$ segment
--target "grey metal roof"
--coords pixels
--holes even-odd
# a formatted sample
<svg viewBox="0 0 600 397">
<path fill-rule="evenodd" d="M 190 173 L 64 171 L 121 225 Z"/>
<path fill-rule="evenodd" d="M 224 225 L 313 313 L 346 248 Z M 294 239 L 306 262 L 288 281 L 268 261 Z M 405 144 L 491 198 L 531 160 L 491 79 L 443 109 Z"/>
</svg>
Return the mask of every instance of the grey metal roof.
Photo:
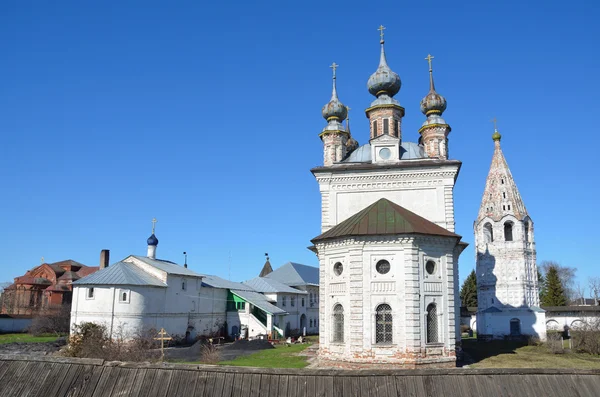
<svg viewBox="0 0 600 397">
<path fill-rule="evenodd" d="M 266 278 L 271 278 L 290 286 L 319 285 L 319 268 L 292 262 L 287 263 L 266 276 Z"/>
<path fill-rule="evenodd" d="M 244 282 L 244 284 L 248 285 L 258 292 L 265 293 L 288 293 L 303 294 L 307 294 L 307 292 L 296 289 L 289 286 L 281 282 L 276 279 L 264 277 L 258 277 Z"/>
<path fill-rule="evenodd" d="M 405 160 L 422 159 L 427 158 L 423 146 L 413 142 L 402 141 L 400 149 L 400 159 Z M 366 144 L 361 146 L 350 154 L 346 159 L 341 162 L 345 163 L 372 163 L 371 151 L 371 147 L 369 143 Z"/>
<path fill-rule="evenodd" d="M 254 291 L 254 289 L 250 286 L 242 283 L 234 282 L 220 278 L 221 277 L 210 275 L 203 275 L 202 284 L 211 287 L 216 288 L 220 288 L 233 290 L 237 290 Z"/>
<path fill-rule="evenodd" d="M 71 283 L 76 286 L 89 285 L 137 285 L 144 286 L 167 287 L 165 283 L 141 269 L 133 263 L 125 262 L 118 262 L 107 267 Z"/>
<path fill-rule="evenodd" d="M 265 311 L 270 314 L 288 314 L 285 310 L 281 309 L 267 301 L 267 298 L 262 294 L 257 292 L 238 290 L 231 290 L 231 292 L 255 306 Z"/>
<path fill-rule="evenodd" d="M 135 258 L 169 274 L 189 276 L 192 277 L 203 277 L 203 275 L 197 273 L 189 269 L 170 261 L 158 259 L 154 259 L 147 257 L 143 256 L 131 255 L 131 257 Z"/>
</svg>

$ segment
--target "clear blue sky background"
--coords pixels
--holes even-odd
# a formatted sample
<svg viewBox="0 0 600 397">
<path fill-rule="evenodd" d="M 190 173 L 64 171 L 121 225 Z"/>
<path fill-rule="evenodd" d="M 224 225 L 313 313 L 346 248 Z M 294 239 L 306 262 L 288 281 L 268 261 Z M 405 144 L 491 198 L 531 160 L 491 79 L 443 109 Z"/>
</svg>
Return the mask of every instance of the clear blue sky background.
<svg viewBox="0 0 600 397">
<path fill-rule="evenodd" d="M 245 280 L 258 274 L 268 251 L 275 267 L 291 260 L 316 266 L 316 256 L 305 248 L 320 231 L 320 194 L 310 169 L 322 163 L 322 145 L 318 136 L 325 123 L 320 113 L 331 94 L 331 62 L 338 62 L 338 92 L 343 103 L 352 107 L 353 136 L 363 145 L 368 140 L 368 124 L 363 112 L 372 100 L 365 83 L 379 62 L 379 24 L 385 25 L 388 64 L 400 75 L 404 85 L 397 97 L 406 110 L 402 138 L 416 142 L 423 118 L 418 104 L 428 90 L 427 53 L 433 54 L 436 89 L 449 100 L 445 118 L 452 127 L 449 144 L 451 158 L 464 161 L 455 189 L 456 230 L 471 244 L 459 261 L 462 280 L 474 266 L 472 225 L 477 214 L 493 150 L 491 118 L 498 117 L 504 152 L 535 225 L 538 261 L 553 260 L 577 268 L 580 281 L 600 273 L 595 247 L 598 242 L 598 155 L 600 130 L 596 116 L 600 107 L 599 2 L 593 1 L 328 2 L 166 1 L 55 2 L 14 0 L 0 2 L 0 176 L 2 183 L 0 227 L 0 281 L 8 281 L 40 263 L 42 255 L 49 263 L 69 258 L 97 266 L 100 249 L 110 249 L 113 262 L 131 254 L 145 254 L 153 216 L 157 218 L 158 256 L 182 263 L 187 250 L 192 270 L 227 277 L 231 261 L 231 279 Z"/>
</svg>

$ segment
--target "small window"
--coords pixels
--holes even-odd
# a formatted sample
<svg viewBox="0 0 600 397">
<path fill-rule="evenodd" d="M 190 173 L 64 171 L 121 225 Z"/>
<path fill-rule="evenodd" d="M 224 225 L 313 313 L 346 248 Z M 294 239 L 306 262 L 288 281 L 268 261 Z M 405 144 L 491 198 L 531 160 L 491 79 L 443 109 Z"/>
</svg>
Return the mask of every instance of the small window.
<svg viewBox="0 0 600 397">
<path fill-rule="evenodd" d="M 509 204 L 508 203 L 507 207 L 510 212 L 511 209 L 511 205 Z"/>
<path fill-rule="evenodd" d="M 525 225 L 524 236 L 525 238 L 523 239 L 527 242 L 529 242 L 529 224 L 526 220 L 524 227 Z"/>
<path fill-rule="evenodd" d="M 335 275 L 340 276 L 343 272 L 343 266 L 341 262 L 336 262 L 338 263 L 335 263 L 333 268 L 334 272 Z"/>
<path fill-rule="evenodd" d="M 514 318 L 510 320 L 510 335 L 513 336 L 520 336 L 521 334 L 521 324 L 519 319 L 515 318 Z"/>
<path fill-rule="evenodd" d="M 375 119 L 372 123 L 373 137 L 377 137 L 377 122 Z"/>
<path fill-rule="evenodd" d="M 504 184 L 504 179 L 501 179 L 501 184 Z"/>
<path fill-rule="evenodd" d="M 94 297 L 94 287 L 89 287 L 91 288 L 87 288 L 87 299 L 93 299 Z"/>
<path fill-rule="evenodd" d="M 130 293 L 130 291 L 121 289 L 120 291 L 119 289 L 119 302 L 122 303 L 129 303 Z"/>
<path fill-rule="evenodd" d="M 430 260 L 426 262 L 425 268 L 426 272 L 430 275 L 432 275 L 435 273 L 436 269 L 436 263 L 432 260 Z"/>
<path fill-rule="evenodd" d="M 506 199 L 506 192 L 503 192 L 503 198 Z"/>
<path fill-rule="evenodd" d="M 237 302 L 236 305 L 236 309 L 239 310 L 245 310 L 245 302 Z"/>
<path fill-rule="evenodd" d="M 503 210 L 506 210 L 506 208 L 504 204 L 503 206 Z"/>
<path fill-rule="evenodd" d="M 305 307 L 305 298 L 302 298 L 301 301 L 301 306 L 304 307 Z"/>
<path fill-rule="evenodd" d="M 288 297 L 284 296 L 282 298 L 282 306 L 284 306 L 285 307 L 287 302 L 287 298 Z"/>
<path fill-rule="evenodd" d="M 312 317 L 309 321 L 309 327 L 312 328 L 313 326 L 313 322 Z"/>
<path fill-rule="evenodd" d="M 505 241 L 513 241 L 513 234 L 512 229 L 513 225 L 512 222 L 509 221 L 504 224 L 504 233 Z"/>
<path fill-rule="evenodd" d="M 290 303 L 291 307 L 295 307 L 295 298 L 293 295 L 290 299 Z"/>
<path fill-rule="evenodd" d="M 392 343 L 393 339 L 392 337 L 393 331 L 393 321 L 391 307 L 387 304 L 380 304 L 376 309 L 376 343 Z"/>
<path fill-rule="evenodd" d="M 427 308 L 427 343 L 435 343 L 439 342 L 438 333 L 438 327 L 437 308 L 435 303 L 430 303 Z"/>
<path fill-rule="evenodd" d="M 389 135 L 389 121 L 388 119 L 384 119 L 383 122 L 383 133 L 387 135 Z"/>
<path fill-rule="evenodd" d="M 182 290 L 186 290 L 186 282 L 184 279 L 182 282 Z"/>
<path fill-rule="evenodd" d="M 332 331 L 333 329 L 332 342 L 335 343 L 344 343 L 344 310 L 341 304 L 337 304 L 333 309 L 333 316 L 332 314 L 333 320 L 333 324 Z"/>
<path fill-rule="evenodd" d="M 381 260 L 377 262 L 376 267 L 376 271 L 381 274 L 387 274 L 390 270 L 391 267 L 389 262 L 386 260 Z"/>
<path fill-rule="evenodd" d="M 489 222 L 485 224 L 483 229 L 484 239 L 486 243 L 490 243 L 494 241 L 493 234 L 493 230 L 492 226 Z"/>
</svg>

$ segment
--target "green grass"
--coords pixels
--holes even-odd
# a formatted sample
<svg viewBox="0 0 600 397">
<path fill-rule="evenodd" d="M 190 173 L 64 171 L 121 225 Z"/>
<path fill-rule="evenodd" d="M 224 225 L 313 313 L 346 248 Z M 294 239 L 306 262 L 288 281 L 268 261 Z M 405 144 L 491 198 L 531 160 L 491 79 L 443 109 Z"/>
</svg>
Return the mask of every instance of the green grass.
<svg viewBox="0 0 600 397">
<path fill-rule="evenodd" d="M 0 344 L 4 344 L 18 342 L 31 343 L 35 343 L 52 342 L 57 340 L 59 338 L 55 335 L 34 336 L 24 333 L 16 333 L 14 334 L 0 334 Z"/>
<path fill-rule="evenodd" d="M 298 344 L 290 346 L 282 345 L 275 346 L 275 349 L 266 349 L 250 355 L 239 357 L 233 360 L 220 362 L 221 365 L 243 366 L 247 366 L 267 368 L 303 368 L 308 365 L 306 356 L 301 356 L 297 354 L 308 348 L 309 344 Z"/>
<path fill-rule="evenodd" d="M 527 346 L 516 342 L 504 341 L 480 342 L 473 340 L 463 340 L 463 349 L 467 353 L 474 359 L 475 363 L 470 365 L 470 367 L 477 368 L 563 368 L 586 369 L 600 369 L 600 356 L 571 352 L 559 354 L 554 354 L 549 351 L 547 347 L 543 345 L 537 346 Z"/>
</svg>

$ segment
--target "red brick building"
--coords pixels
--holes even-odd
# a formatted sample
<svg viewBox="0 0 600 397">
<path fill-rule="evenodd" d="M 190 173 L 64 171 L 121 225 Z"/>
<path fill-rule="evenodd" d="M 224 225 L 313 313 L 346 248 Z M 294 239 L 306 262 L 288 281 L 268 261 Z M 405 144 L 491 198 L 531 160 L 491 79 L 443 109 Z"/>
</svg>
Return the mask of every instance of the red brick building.
<svg viewBox="0 0 600 397">
<path fill-rule="evenodd" d="M 66 260 L 54 263 L 44 263 L 28 271 L 24 275 L 14 279 L 14 283 L 4 290 L 0 304 L 0 312 L 4 314 L 10 314 L 31 315 L 38 311 L 63 304 L 70 304 L 72 297 L 72 282 L 97 271 L 100 267 L 89 267 L 73 260 Z"/>
</svg>

